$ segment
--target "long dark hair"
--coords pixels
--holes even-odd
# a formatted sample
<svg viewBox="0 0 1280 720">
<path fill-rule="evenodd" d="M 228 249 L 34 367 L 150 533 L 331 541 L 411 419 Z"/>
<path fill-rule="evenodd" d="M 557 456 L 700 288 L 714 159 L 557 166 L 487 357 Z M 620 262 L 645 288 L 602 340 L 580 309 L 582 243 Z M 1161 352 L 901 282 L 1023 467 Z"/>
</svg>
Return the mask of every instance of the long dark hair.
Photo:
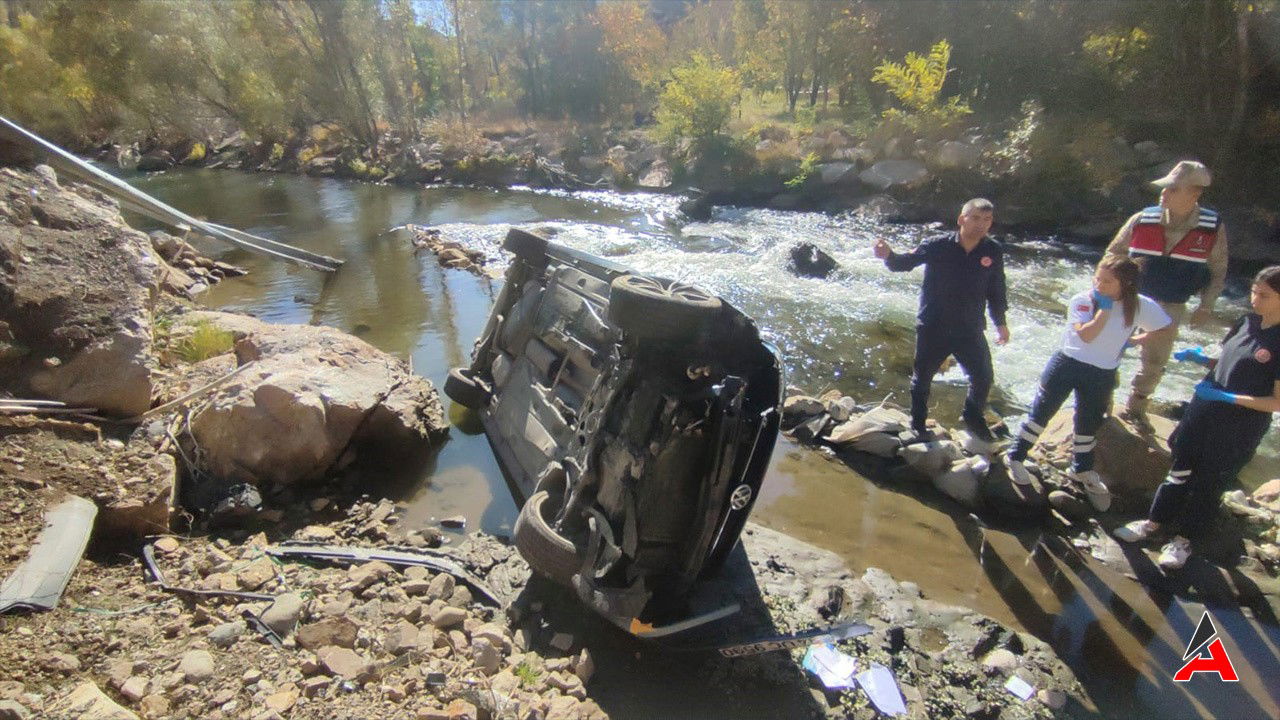
<svg viewBox="0 0 1280 720">
<path fill-rule="evenodd" d="M 1117 279 L 1121 286 L 1120 299 L 1122 304 L 1126 326 L 1133 326 L 1138 304 L 1138 283 L 1140 272 L 1140 266 L 1134 260 L 1127 256 L 1119 255 L 1109 255 L 1099 262 L 1098 269 L 1106 269 Z M 1280 276 L 1280 266 L 1276 266 L 1276 271 Z"/>
<path fill-rule="evenodd" d="M 1280 265 L 1274 265 L 1265 268 L 1259 271 L 1253 280 L 1253 285 L 1264 284 L 1274 291 L 1280 294 Z"/>
</svg>

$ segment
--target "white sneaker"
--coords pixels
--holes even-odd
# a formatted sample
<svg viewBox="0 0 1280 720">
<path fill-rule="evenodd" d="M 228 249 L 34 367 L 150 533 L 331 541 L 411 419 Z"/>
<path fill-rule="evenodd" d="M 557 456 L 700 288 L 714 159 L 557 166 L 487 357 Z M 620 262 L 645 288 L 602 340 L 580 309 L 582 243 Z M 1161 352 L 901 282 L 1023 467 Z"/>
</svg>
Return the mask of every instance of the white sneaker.
<svg viewBox="0 0 1280 720">
<path fill-rule="evenodd" d="M 1097 472 L 1092 470 L 1072 474 L 1072 477 L 1081 485 L 1093 506 L 1100 512 L 1106 511 L 1110 506 L 1112 500 L 1111 493 Z"/>
<path fill-rule="evenodd" d="M 1176 536 L 1163 547 L 1157 563 L 1163 570 L 1177 570 L 1184 566 L 1191 554 L 1191 544 L 1189 540 L 1181 536 Z"/>
<path fill-rule="evenodd" d="M 1015 484 L 1022 485 L 1030 485 L 1034 481 L 1024 462 L 1013 458 L 1009 456 L 1005 456 L 1005 463 L 1009 471 L 1010 478 Z"/>
<path fill-rule="evenodd" d="M 1157 531 L 1159 526 L 1149 519 L 1133 520 L 1122 527 L 1116 528 L 1113 532 L 1113 536 L 1122 541 L 1131 543 L 1145 540 Z"/>
</svg>

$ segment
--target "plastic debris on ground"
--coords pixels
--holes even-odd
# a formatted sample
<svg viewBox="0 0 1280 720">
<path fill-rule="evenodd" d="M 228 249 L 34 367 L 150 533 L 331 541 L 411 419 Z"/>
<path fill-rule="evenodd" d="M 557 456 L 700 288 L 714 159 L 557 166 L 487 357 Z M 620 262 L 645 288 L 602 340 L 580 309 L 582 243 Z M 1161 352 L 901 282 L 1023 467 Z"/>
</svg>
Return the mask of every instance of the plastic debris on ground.
<svg viewBox="0 0 1280 720">
<path fill-rule="evenodd" d="M 1013 674 L 1005 684 L 1004 688 L 1025 702 L 1035 694 L 1035 688 L 1029 684 L 1019 676 Z"/>
<path fill-rule="evenodd" d="M 901 715 L 906 713 L 905 701 L 891 671 L 882 665 L 873 664 L 869 670 L 859 673 L 855 676 L 858 683 L 868 695 L 872 703 L 880 713 L 891 716 Z"/>
<path fill-rule="evenodd" d="M 856 669 L 856 662 L 854 658 L 835 649 L 834 644 L 811 645 L 806 652 L 802 662 L 802 667 L 815 675 L 827 689 L 855 688 L 853 676 Z"/>
</svg>

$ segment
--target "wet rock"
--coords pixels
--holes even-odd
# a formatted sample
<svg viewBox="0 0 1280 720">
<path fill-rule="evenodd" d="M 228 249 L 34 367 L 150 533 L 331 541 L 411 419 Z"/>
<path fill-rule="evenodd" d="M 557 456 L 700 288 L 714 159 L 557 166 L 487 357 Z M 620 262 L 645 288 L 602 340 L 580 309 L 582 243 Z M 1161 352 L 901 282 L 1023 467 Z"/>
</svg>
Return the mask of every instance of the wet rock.
<svg viewBox="0 0 1280 720">
<path fill-rule="evenodd" d="M 410 373 L 406 364 L 349 335 L 327 327 L 272 325 L 250 318 L 221 313 L 195 312 L 181 316 L 184 326 L 206 321 L 237 336 L 236 352 L 239 363 L 255 363 L 192 418 L 191 431 L 213 475 L 263 486 L 271 482 L 285 484 L 322 478 L 348 448 L 374 447 L 380 452 L 409 454 L 423 451 L 448 431 L 439 399 L 430 383 Z"/>
<path fill-rule="evenodd" d="M 1171 464 L 1171 457 L 1167 448 L 1167 440 L 1175 425 L 1172 421 L 1151 413 L 1149 418 L 1155 433 L 1148 434 L 1125 422 L 1116 415 L 1108 416 L 1096 433 L 1095 469 L 1105 478 L 1113 497 L 1112 511 L 1132 513 L 1146 513 L 1156 489 L 1166 476 Z M 1053 448 L 1070 448 L 1074 411 L 1068 407 L 1056 414 L 1050 421 L 1041 437 L 1040 452 L 1046 452 Z"/>
<path fill-rule="evenodd" d="M 790 260 L 787 269 L 800 277 L 825 278 L 839 266 L 835 259 L 812 243 L 805 242 L 794 246 L 789 250 Z"/>
<path fill-rule="evenodd" d="M 359 625 L 345 615 L 340 615 L 304 625 L 297 630 L 296 639 L 299 645 L 310 650 L 317 650 L 322 647 L 329 646 L 335 646 L 354 649 L 359 629 Z"/>
<path fill-rule="evenodd" d="M 441 519 L 439 524 L 443 527 L 453 529 L 463 529 L 466 527 L 467 521 L 465 516 L 457 515 Z"/>
<path fill-rule="evenodd" d="M 935 441 L 909 444 L 904 446 L 898 454 L 908 466 L 930 478 L 940 474 L 949 469 L 953 463 L 963 458 L 963 453 L 957 444 L 949 440 Z"/>
<path fill-rule="evenodd" d="M 214 677 L 216 673 L 214 659 L 208 651 L 202 650 L 190 650 L 183 655 L 177 669 L 187 681 L 196 684 L 201 683 Z"/>
<path fill-rule="evenodd" d="M 825 411 L 825 406 L 818 398 L 802 395 L 794 395 L 785 399 L 783 409 L 784 417 L 799 420 L 820 414 Z"/>
<path fill-rule="evenodd" d="M 139 158 L 136 169 L 143 172 L 153 172 L 166 170 L 171 168 L 176 164 L 172 156 L 167 150 L 161 149 L 157 149 L 143 155 Z"/>
<path fill-rule="evenodd" d="M 316 654 L 319 662 L 327 673 L 351 681 L 359 681 L 365 678 L 371 671 L 372 667 L 369 661 L 351 649 L 334 646 L 330 646 L 319 649 Z"/>
<path fill-rule="evenodd" d="M 299 593 L 287 593 L 280 596 L 262 613 L 261 621 L 282 637 L 292 633 L 298 622 L 306 606 L 306 599 Z"/>
<path fill-rule="evenodd" d="M 981 477 L 977 472 L 972 459 L 954 462 L 946 473 L 936 476 L 933 480 L 935 487 L 942 492 L 968 508 L 975 509 L 979 508 L 981 497 Z"/>
<path fill-rule="evenodd" d="M 48 710 L 51 717 L 66 717 L 78 720 L 139 720 L 137 715 L 114 702 L 107 696 L 92 682 L 84 682 L 52 705 Z"/>
</svg>

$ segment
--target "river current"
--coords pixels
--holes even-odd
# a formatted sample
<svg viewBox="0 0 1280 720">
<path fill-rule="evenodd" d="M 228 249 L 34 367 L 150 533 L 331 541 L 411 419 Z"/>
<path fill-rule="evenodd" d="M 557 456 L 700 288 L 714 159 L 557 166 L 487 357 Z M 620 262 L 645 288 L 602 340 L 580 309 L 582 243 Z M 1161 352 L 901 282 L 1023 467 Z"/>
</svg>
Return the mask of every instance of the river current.
<svg viewBox="0 0 1280 720">
<path fill-rule="evenodd" d="M 391 230 L 407 223 L 436 226 L 444 236 L 485 251 L 495 268 L 505 267 L 500 240 L 511 225 L 549 234 L 554 241 L 654 274 L 695 283 L 717 293 L 754 318 L 784 357 L 789 383 L 815 394 L 834 387 L 863 401 L 906 401 L 920 272 L 889 274 L 870 248 L 879 235 L 901 251 L 945 227 L 886 224 L 870 217 L 718 207 L 708 222 L 688 222 L 677 209 L 680 198 L 661 194 L 397 187 L 301 177 L 208 170 L 184 170 L 127 178 L 139 188 L 191 214 L 347 260 L 331 276 L 210 244 L 198 249 L 251 271 L 208 290 L 199 302 L 212 308 L 248 312 L 268 321 L 332 325 L 412 363 L 414 370 L 440 387 L 450 367 L 465 364 L 500 282 L 440 268 L 430 253 L 415 253 L 406 233 Z M 839 553 L 855 570 L 878 565 L 937 600 L 965 605 L 1042 637 L 1073 667 L 1104 717 L 1280 717 L 1278 629 L 1234 608 L 1215 608 L 1215 616 L 1241 671 L 1242 683 L 1223 686 L 1200 676 L 1184 686 L 1170 681 L 1204 606 L 1153 592 L 1100 566 L 1081 573 L 1034 557 L 1035 537 L 989 530 L 974 548 L 968 515 L 947 503 L 923 501 L 867 481 L 843 466 L 784 440 L 779 444 L 753 520 Z M 1087 287 L 1098 249 L 1066 245 L 1046 238 L 1003 238 L 1005 243 L 1012 342 L 992 351 L 997 376 L 992 406 L 1013 424 L 1033 398 L 1040 370 L 1061 339 L 1065 298 Z M 449 415 L 457 424 L 424 476 L 410 484 L 406 525 L 460 513 L 479 529 L 509 535 L 517 510 L 483 435 L 454 407 Z M 800 278 L 787 271 L 788 250 L 799 241 L 814 242 L 841 264 L 826 280 Z M 1211 345 L 1246 307 L 1237 278 L 1210 328 L 1183 330 L 1181 343 Z M 954 424 L 966 385 L 958 367 L 935 382 L 933 416 Z M 1240 480 L 1248 488 L 1280 473 L 1280 433 L 1273 433 Z M 1175 363 L 1161 385 L 1156 400 L 1169 404 L 1188 397 L 1199 374 Z M 1122 367 L 1122 389 L 1138 364 L 1131 356 Z"/>
</svg>

